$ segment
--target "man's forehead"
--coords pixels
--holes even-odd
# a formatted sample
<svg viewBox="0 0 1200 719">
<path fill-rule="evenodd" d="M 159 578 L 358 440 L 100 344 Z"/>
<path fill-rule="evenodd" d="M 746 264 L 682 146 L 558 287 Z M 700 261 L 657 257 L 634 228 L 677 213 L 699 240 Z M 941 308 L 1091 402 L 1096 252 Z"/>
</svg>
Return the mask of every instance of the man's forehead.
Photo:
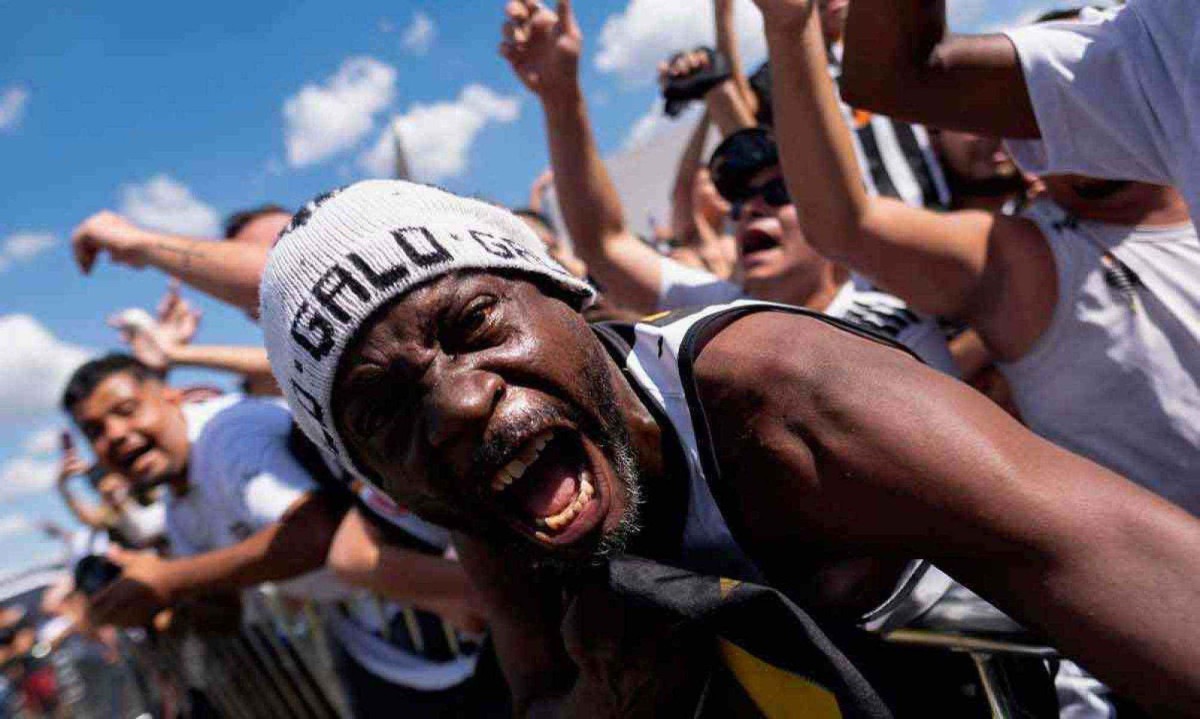
<svg viewBox="0 0 1200 719">
<path fill-rule="evenodd" d="M 117 372 L 103 379 L 87 397 L 76 405 L 74 413 L 79 419 L 86 419 L 90 416 L 101 415 L 105 413 L 118 403 L 127 399 L 143 395 L 149 387 L 150 382 L 140 380 L 129 372 Z"/>
</svg>

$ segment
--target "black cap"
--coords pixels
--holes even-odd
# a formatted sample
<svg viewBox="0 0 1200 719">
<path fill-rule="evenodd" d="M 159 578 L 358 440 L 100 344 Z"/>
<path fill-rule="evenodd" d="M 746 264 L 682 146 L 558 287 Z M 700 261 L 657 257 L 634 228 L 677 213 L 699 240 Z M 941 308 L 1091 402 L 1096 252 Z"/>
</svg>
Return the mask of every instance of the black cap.
<svg viewBox="0 0 1200 719">
<path fill-rule="evenodd" d="M 740 201 L 751 178 L 762 170 L 777 166 L 779 162 L 778 148 L 771 134 L 763 128 L 747 128 L 729 135 L 714 151 L 708 165 L 713 183 L 723 198 L 731 202 Z"/>
</svg>

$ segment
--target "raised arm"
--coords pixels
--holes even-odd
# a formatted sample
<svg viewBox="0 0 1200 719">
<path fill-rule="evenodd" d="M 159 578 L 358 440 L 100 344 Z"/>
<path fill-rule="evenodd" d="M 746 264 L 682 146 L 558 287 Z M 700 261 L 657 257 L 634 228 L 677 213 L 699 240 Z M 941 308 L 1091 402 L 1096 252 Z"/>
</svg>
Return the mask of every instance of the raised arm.
<svg viewBox="0 0 1200 719">
<path fill-rule="evenodd" d="M 693 195 L 696 173 L 704 166 L 703 149 L 710 125 L 709 115 L 705 113 L 697 123 L 681 156 L 672 188 L 671 199 L 672 203 L 671 228 L 677 238 L 691 240 L 695 230 L 695 209 L 693 201 Z"/>
<path fill-rule="evenodd" d="M 757 98 L 750 86 L 741 55 L 735 28 L 735 9 L 733 0 L 713 0 L 716 44 L 717 50 L 725 55 L 730 64 L 731 78 L 746 108 L 752 117 L 757 113 Z"/>
<path fill-rule="evenodd" d="M 235 545 L 189 557 L 162 559 L 151 553 L 138 553 L 114 549 L 109 557 L 123 568 L 120 578 L 95 596 L 91 603 L 91 615 L 97 622 L 124 625 L 143 625 L 157 611 L 181 601 L 207 595 L 252 587 L 265 582 L 286 580 L 321 568 L 325 563 L 329 548 L 341 518 L 322 493 L 307 493 L 294 502 L 282 518 Z"/>
<path fill-rule="evenodd" d="M 1055 297 L 1054 263 L 1044 239 L 1033 222 L 980 211 L 967 211 L 944 214 L 908 206 L 893 199 L 869 196 L 863 188 L 850 134 L 841 116 L 833 84 L 829 80 L 823 41 L 815 16 L 797 12 L 782 13 L 764 1 L 772 75 L 775 124 L 784 174 L 807 239 L 822 254 L 857 271 L 924 312 L 961 319 L 974 325 L 998 357 L 1008 359 L 1022 355 L 1042 332 L 1052 314 Z"/>
<path fill-rule="evenodd" d="M 1200 634 L 1193 612 L 1200 603 L 1200 522 L 1182 510 L 1105 469 L 1038 438 L 981 395 L 894 350 L 835 329 L 815 319 L 763 312 L 738 321 L 716 337 L 702 353 L 695 368 L 706 411 L 727 421 L 713 427 L 722 456 L 740 457 L 723 480 L 736 490 L 747 545 L 765 557 L 821 554 L 926 557 L 1006 612 L 1050 636 L 1065 655 L 1075 658 L 1102 680 L 1166 716 L 1200 712 Z M 766 572 L 789 570 L 784 563 Z"/>
<path fill-rule="evenodd" d="M 79 498 L 70 485 L 70 479 L 86 473 L 90 468 L 87 462 L 79 457 L 71 442 L 69 433 L 63 432 L 63 453 L 59 471 L 56 480 L 56 488 L 71 514 L 82 524 L 92 529 L 104 529 L 108 527 L 111 515 L 103 506 Z"/>
<path fill-rule="evenodd" d="M 854 107 L 867 109 L 908 121 L 1002 137 L 1035 138 L 1040 133 L 1015 48 L 1005 35 L 955 35 L 947 29 L 945 0 L 855 0 L 851 3 L 846 32 L 842 88 L 843 98 Z M 794 12 L 805 0 L 757 0 L 765 12 Z"/>
<path fill-rule="evenodd" d="M 256 312 L 258 305 L 258 287 L 269 250 L 265 247 L 244 243 L 203 240 L 176 236 L 139 227 L 119 215 L 105 210 L 90 217 L 77 227 L 72 235 L 72 246 L 77 264 L 84 273 L 90 273 L 99 255 L 107 252 L 114 262 L 135 268 L 154 267 L 206 293 L 249 312 Z"/>
<path fill-rule="evenodd" d="M 502 53 L 523 83 L 540 99 L 544 112 L 551 162 L 560 209 L 576 251 L 615 302 L 642 311 L 655 310 L 661 278 L 659 264 L 662 258 L 627 229 L 619 196 L 596 146 L 578 76 L 578 62 L 583 39 L 567 2 L 560 2 L 557 14 L 530 0 L 509 3 Z"/>
</svg>

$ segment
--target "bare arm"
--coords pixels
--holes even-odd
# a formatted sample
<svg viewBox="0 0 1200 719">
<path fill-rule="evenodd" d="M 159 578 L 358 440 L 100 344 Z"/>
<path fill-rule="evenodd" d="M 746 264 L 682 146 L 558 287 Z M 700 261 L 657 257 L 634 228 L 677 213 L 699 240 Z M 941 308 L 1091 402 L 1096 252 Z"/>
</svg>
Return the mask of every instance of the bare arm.
<svg viewBox="0 0 1200 719">
<path fill-rule="evenodd" d="M 676 237 L 690 239 L 695 230 L 693 195 L 696 174 L 703 165 L 703 149 L 710 125 L 709 114 L 705 113 L 697 123 L 681 156 L 672 190 L 672 230 Z"/>
<path fill-rule="evenodd" d="M 735 29 L 735 10 L 733 0 L 714 0 L 714 13 L 716 44 L 717 50 L 726 56 L 730 64 L 731 78 L 747 110 L 752 117 L 757 111 L 757 98 L 750 86 L 743 64 Z"/>
<path fill-rule="evenodd" d="M 138 227 L 119 215 L 105 211 L 95 214 L 77 227 L 72 236 L 72 245 L 77 263 L 83 272 L 89 273 L 99 255 L 106 251 L 115 262 L 138 268 L 150 265 L 206 293 L 250 312 L 257 311 L 259 283 L 269 250 L 264 247 L 243 243 L 193 239 L 156 232 Z"/>
<path fill-rule="evenodd" d="M 437 613 L 461 629 L 477 632 L 484 630 L 484 623 L 463 567 L 456 561 L 419 552 L 390 544 L 365 520 L 357 509 L 352 509 L 344 518 L 330 546 L 327 563 L 339 578 L 350 584 L 366 588 L 381 596 Z"/>
<path fill-rule="evenodd" d="M 582 39 L 567 2 L 559 3 L 559 15 L 529 1 L 510 3 L 506 35 L 511 38 L 502 45 L 502 52 L 524 84 L 542 100 L 552 167 L 561 212 L 577 253 L 615 301 L 641 311 L 655 310 L 661 281 L 660 256 L 631 233 L 626 225 L 621 202 L 597 148 L 577 74 Z"/>
<path fill-rule="evenodd" d="M 104 529 L 108 527 L 112 516 L 102 505 L 81 500 L 69 484 L 72 478 L 86 473 L 90 468 L 89 464 L 78 455 L 74 448 L 69 433 L 64 432 L 62 437 L 63 453 L 56 482 L 56 488 L 68 509 L 81 524 L 93 529 Z"/>
<path fill-rule="evenodd" d="M 169 362 L 175 366 L 193 366 L 232 372 L 244 375 L 260 377 L 272 376 L 265 348 L 252 346 L 236 346 L 192 345 L 175 346 L 168 355 Z"/>
<path fill-rule="evenodd" d="M 861 273 L 923 312 L 962 319 L 972 324 L 998 356 L 1010 360 L 1025 353 L 1050 322 L 1056 298 L 1054 261 L 1042 234 L 1032 222 L 980 211 L 967 211 L 944 214 L 911 207 L 893 199 L 868 196 L 862 185 L 851 138 L 842 118 L 826 64 L 823 40 L 815 17 L 799 30 L 793 24 L 767 24 L 772 69 L 774 114 L 783 167 L 806 237 L 820 253 Z"/>
<path fill-rule="evenodd" d="M 92 615 L 101 623 L 143 624 L 153 612 L 181 601 L 206 595 L 243 589 L 265 582 L 289 579 L 323 567 L 340 519 L 320 493 L 310 493 L 295 502 L 281 519 L 234 545 L 194 556 L 165 560 L 149 553 L 137 553 L 114 550 L 109 556 L 124 568 L 121 577 L 94 597 L 91 604 Z"/>
<path fill-rule="evenodd" d="M 802 545 L 805 552 L 858 552 L 873 556 L 920 556 L 931 560 L 1008 613 L 1042 631 L 1104 681 L 1162 712 L 1195 714 L 1200 708 L 1200 632 L 1192 617 L 1200 599 L 1200 521 L 1109 471 L 1034 436 L 979 394 L 896 351 L 834 329 L 814 319 L 768 313 L 742 319 L 716 337 L 701 356 L 696 368 L 707 411 L 727 418 L 731 430 L 716 438 L 723 466 L 730 469 L 751 551 L 792 555 Z"/>
<path fill-rule="evenodd" d="M 851 4 L 847 27 L 842 86 L 843 97 L 851 106 L 868 109 L 912 122 L 1003 137 L 1037 138 L 1039 131 L 1015 48 L 1005 35 L 954 35 L 947 30 L 945 0 L 856 0 Z M 798 0 L 764 0 L 760 5 L 796 5 Z"/>
</svg>

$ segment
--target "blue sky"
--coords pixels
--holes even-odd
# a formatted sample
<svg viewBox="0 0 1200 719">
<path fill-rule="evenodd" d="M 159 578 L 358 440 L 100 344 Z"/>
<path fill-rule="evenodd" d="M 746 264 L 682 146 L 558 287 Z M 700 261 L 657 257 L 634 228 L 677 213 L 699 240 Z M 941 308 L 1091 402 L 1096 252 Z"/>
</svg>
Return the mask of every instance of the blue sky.
<svg viewBox="0 0 1200 719">
<path fill-rule="evenodd" d="M 397 118 L 418 177 L 509 204 L 524 204 L 530 182 L 547 163 L 539 109 L 496 55 L 502 3 L 308 2 L 109 3 L 0 0 L 0 177 L 0 340 L 8 351 L 0 357 L 0 574 L 54 556 L 57 548 L 30 527 L 41 518 L 68 521 L 48 483 L 55 465 L 55 430 L 64 424 L 53 404 L 64 374 L 86 354 L 120 345 L 103 321 L 110 313 L 131 306 L 153 307 L 166 286 L 162 275 L 101 265 L 91 277 L 81 277 L 70 261 L 66 240 L 72 227 L 92 212 L 107 207 L 178 232 L 206 235 L 232 210 L 269 201 L 293 208 L 323 189 L 387 172 L 386 156 L 376 151 L 389 120 Z M 672 50 L 696 44 L 709 25 L 708 0 L 580 0 L 575 8 L 586 37 L 583 75 L 601 148 L 613 154 L 650 137 L 665 124 L 653 115 L 653 63 Z M 1056 4 L 1042 0 L 950 0 L 956 28 L 990 28 Z M 237 312 L 189 292 L 206 315 L 197 342 L 259 344 L 258 330 Z M 739 6 L 739 29 L 752 62 L 763 51 L 749 3 Z M 178 378 L 232 386 L 231 379 L 192 372 Z"/>
</svg>

